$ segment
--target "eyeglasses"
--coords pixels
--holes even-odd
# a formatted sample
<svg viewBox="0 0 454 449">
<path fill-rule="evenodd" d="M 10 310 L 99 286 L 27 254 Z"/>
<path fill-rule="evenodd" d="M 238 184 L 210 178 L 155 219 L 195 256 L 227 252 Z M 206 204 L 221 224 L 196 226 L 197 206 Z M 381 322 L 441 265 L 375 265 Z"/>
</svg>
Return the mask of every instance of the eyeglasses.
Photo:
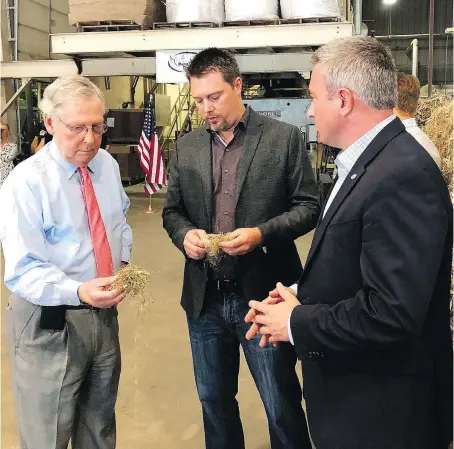
<svg viewBox="0 0 454 449">
<path fill-rule="evenodd" d="M 90 128 L 95 135 L 100 135 L 104 134 L 107 130 L 108 129 L 108 125 L 104 123 L 102 124 L 96 124 L 91 126 L 81 125 L 74 125 L 74 126 L 66 124 L 61 118 L 57 116 L 58 120 L 69 130 L 74 134 L 79 134 L 84 133 L 84 136 L 88 131 Z"/>
</svg>

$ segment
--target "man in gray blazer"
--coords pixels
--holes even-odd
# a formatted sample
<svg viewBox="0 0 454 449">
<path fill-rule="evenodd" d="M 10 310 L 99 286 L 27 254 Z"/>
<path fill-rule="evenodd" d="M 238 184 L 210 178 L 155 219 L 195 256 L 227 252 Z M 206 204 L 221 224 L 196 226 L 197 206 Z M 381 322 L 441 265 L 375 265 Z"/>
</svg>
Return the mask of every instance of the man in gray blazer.
<svg viewBox="0 0 454 449">
<path fill-rule="evenodd" d="M 239 349 L 241 344 L 250 370 L 263 401 L 268 419 L 272 449 L 306 449 L 311 447 L 301 403 L 301 389 L 295 372 L 296 356 L 291 345 L 269 346 L 263 351 L 256 340 L 248 341 L 244 338 L 248 328 L 244 321 L 250 299 L 263 300 L 278 281 L 291 283 L 298 279 L 302 269 L 294 241 L 314 228 L 320 212 L 316 185 L 301 134 L 296 127 L 261 116 L 242 104 L 242 81 L 236 60 L 230 52 L 210 47 L 196 55 L 187 70 L 193 96 L 207 125 L 186 135 L 176 144 L 171 167 L 167 199 L 163 214 L 164 226 L 173 242 L 186 258 L 182 299 L 181 303 L 187 315 L 197 389 L 202 406 L 207 449 L 244 449 L 244 438 L 236 396 L 238 389 Z M 216 267 L 207 265 L 204 241 L 207 233 L 231 233 L 232 240 L 222 244 L 223 257 Z"/>
</svg>

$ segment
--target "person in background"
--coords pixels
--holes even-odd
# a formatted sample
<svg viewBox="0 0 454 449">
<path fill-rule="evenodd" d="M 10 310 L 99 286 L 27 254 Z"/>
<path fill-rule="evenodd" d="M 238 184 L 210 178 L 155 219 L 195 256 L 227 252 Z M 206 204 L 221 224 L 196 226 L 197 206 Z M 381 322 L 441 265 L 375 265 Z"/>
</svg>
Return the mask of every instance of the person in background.
<svg viewBox="0 0 454 449">
<path fill-rule="evenodd" d="M 46 88 L 40 105 L 46 127 L 53 139 L 35 155 L 18 165 L 0 189 L 1 216 L 0 221 L 0 236 L 5 258 L 4 283 L 12 293 L 7 308 L 7 329 L 20 448 L 67 449 L 70 438 L 72 449 L 114 449 L 116 445 L 115 407 L 121 368 L 117 304 L 124 298 L 124 293 L 114 287 L 114 272 L 129 261 L 132 244 L 132 233 L 125 216 L 130 204 L 121 184 L 118 163 L 105 151 L 100 149 L 101 135 L 105 132 L 103 95 L 92 82 L 81 76 L 71 76 L 58 79 Z"/>
<path fill-rule="evenodd" d="M 37 136 L 35 136 L 31 144 L 31 149 L 33 153 L 37 152 L 41 149 L 48 143 L 52 140 L 52 135 L 48 132 L 46 128 L 43 123 Z"/>
<path fill-rule="evenodd" d="M 0 155 L 0 187 L 6 178 L 14 168 L 14 164 L 13 162 L 15 158 L 19 153 L 18 150 L 17 145 L 9 140 L 9 125 L 5 123 L 1 123 L 1 132 Z"/>
<path fill-rule="evenodd" d="M 420 85 L 419 81 L 415 76 L 406 74 L 402 72 L 398 72 L 397 76 L 398 90 L 398 98 L 396 107 L 394 109 L 394 114 L 400 118 L 405 127 L 407 132 L 411 134 L 425 149 L 431 155 L 438 167 L 441 167 L 441 158 L 438 150 L 430 139 L 417 124 L 415 119 L 420 93 Z"/>
<path fill-rule="evenodd" d="M 110 152 L 110 146 L 107 134 L 107 132 L 102 135 L 101 146 L 99 147 L 107 151 L 108 152 Z"/>
</svg>

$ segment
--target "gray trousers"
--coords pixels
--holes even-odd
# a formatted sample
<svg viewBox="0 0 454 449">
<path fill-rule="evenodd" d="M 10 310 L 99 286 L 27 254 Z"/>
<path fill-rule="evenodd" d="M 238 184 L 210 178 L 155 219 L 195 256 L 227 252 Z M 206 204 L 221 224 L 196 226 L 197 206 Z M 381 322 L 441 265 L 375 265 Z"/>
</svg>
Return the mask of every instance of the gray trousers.
<svg viewBox="0 0 454 449">
<path fill-rule="evenodd" d="M 12 371 L 15 405 L 21 449 L 67 449 L 70 438 L 73 449 L 115 449 L 116 441 L 115 406 L 121 367 L 117 312 L 116 308 L 101 310 L 66 310 L 66 326 L 62 331 L 44 330 L 39 327 L 41 308 L 13 294 L 7 307 L 8 340 Z"/>
</svg>

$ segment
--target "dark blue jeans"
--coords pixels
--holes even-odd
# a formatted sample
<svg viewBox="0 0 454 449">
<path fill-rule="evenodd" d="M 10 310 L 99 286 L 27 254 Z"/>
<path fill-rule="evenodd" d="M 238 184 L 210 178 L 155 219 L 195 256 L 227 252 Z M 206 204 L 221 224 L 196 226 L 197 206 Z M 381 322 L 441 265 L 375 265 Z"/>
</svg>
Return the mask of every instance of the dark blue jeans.
<svg viewBox="0 0 454 449">
<path fill-rule="evenodd" d="M 206 449 L 244 449 L 244 437 L 236 395 L 238 391 L 239 355 L 239 344 L 242 346 L 247 363 L 263 402 L 267 415 L 272 449 L 311 449 L 305 417 L 301 404 L 302 397 L 301 388 L 295 371 L 296 357 L 293 347 L 289 344 L 281 344 L 277 349 L 270 345 L 263 349 L 259 347 L 259 336 L 249 342 L 244 336 L 251 325 L 244 323 L 244 317 L 249 309 L 246 300 L 237 294 L 212 291 L 207 297 L 201 316 L 196 320 L 188 319 L 189 330 L 197 390 L 202 405 L 205 434 Z"/>
</svg>

